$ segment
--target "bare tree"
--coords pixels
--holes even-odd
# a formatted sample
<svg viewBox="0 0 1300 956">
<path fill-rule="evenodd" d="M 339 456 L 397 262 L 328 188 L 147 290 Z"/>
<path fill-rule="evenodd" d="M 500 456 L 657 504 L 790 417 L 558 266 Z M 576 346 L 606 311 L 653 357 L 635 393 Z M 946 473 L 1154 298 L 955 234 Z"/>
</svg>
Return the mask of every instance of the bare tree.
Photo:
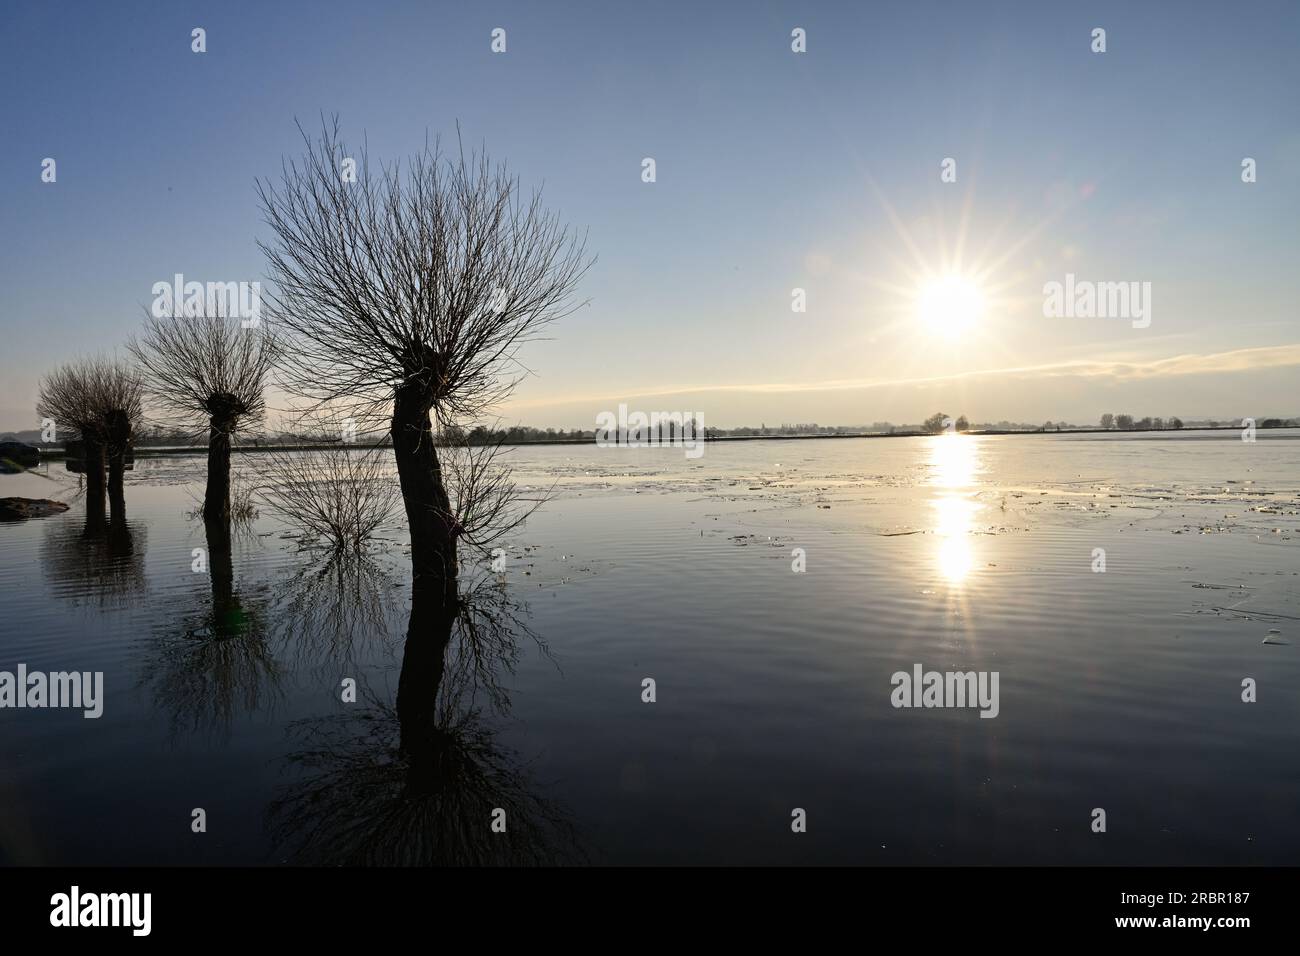
<svg viewBox="0 0 1300 956">
<path fill-rule="evenodd" d="M 205 521 L 228 522 L 231 508 L 230 463 L 232 439 L 241 428 L 261 420 L 265 414 L 264 391 L 277 358 L 277 341 L 265 326 L 244 329 L 242 321 L 219 314 L 170 318 L 147 314 L 143 333 L 128 346 L 146 374 L 145 382 L 150 398 L 158 405 L 169 424 L 189 429 L 197 435 L 208 429 L 208 471 L 203 513 Z"/>
<path fill-rule="evenodd" d="M 286 333 L 286 384 L 297 394 L 319 404 L 345 403 L 362 419 L 387 418 L 411 535 L 413 577 L 454 582 L 461 529 L 455 522 L 433 436 L 431 414 L 442 425 L 475 420 L 510 392 L 522 370 L 516 360 L 517 348 L 551 322 L 573 311 L 572 295 L 588 266 L 584 241 L 543 207 L 539 190 L 525 196 L 517 179 L 482 153 L 443 154 L 436 141 L 403 163 L 371 165 L 364 147 L 352 158 L 341 140 L 336 118 L 313 140 L 304 130 L 305 156 L 284 162 L 279 183 L 258 181 L 258 195 L 274 240 L 262 244 L 277 291 L 269 297 L 275 322 Z"/>
<path fill-rule="evenodd" d="M 143 387 L 138 374 L 128 363 L 115 359 L 96 362 L 93 380 L 96 400 L 101 409 L 101 434 L 108 466 L 108 487 L 111 513 L 119 523 L 125 517 L 124 479 L 126 460 L 135 433 L 141 427 L 143 419 Z"/>
<path fill-rule="evenodd" d="M 922 430 L 928 434 L 938 434 L 946 431 L 951 420 L 946 413 L 938 412 L 928 417 L 923 423 Z"/>
<path fill-rule="evenodd" d="M 304 450 L 291 449 L 264 453 L 263 482 L 257 489 L 257 498 L 267 509 L 316 538 L 326 540 L 332 551 L 359 554 L 378 529 L 390 520 L 397 509 L 399 490 L 378 449 L 357 449 L 344 443 L 329 447 Z"/>
<path fill-rule="evenodd" d="M 143 389 L 136 371 L 121 360 L 99 357 L 75 360 L 58 367 L 44 378 L 39 387 L 37 411 L 40 416 L 52 419 L 58 427 L 83 443 L 88 515 L 97 509 L 102 515 L 106 465 L 108 473 L 107 487 L 115 518 L 124 518 L 124 475 L 126 458 L 134 432 L 142 423 Z"/>
<path fill-rule="evenodd" d="M 56 429 L 64 434 L 64 443 L 74 439 L 82 441 L 88 517 L 96 508 L 102 514 L 105 491 L 105 455 L 98 431 L 98 411 L 95 406 L 91 380 L 91 360 L 80 360 L 61 365 L 43 377 L 39 385 L 37 408 L 37 414 L 54 422 Z"/>
</svg>

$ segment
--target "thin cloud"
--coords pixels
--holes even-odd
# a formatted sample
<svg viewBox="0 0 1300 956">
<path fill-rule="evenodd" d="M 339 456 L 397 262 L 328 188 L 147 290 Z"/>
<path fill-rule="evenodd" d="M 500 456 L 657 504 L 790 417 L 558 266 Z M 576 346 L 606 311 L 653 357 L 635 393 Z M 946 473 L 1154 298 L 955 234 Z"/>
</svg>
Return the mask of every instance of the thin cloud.
<svg viewBox="0 0 1300 956">
<path fill-rule="evenodd" d="M 807 383 L 779 383 L 684 385 L 626 391 L 619 394 L 622 399 L 641 397 L 704 393 L 738 393 L 773 394 L 823 392 L 923 386 L 985 378 L 1008 378 L 1022 380 L 1068 378 L 1127 380 L 1147 380 L 1193 375 L 1235 373 L 1271 368 L 1300 366 L 1300 343 L 1243 349 L 1201 355 L 1187 354 L 1156 360 L 1083 360 L 1028 366 L 980 370 L 941 376 L 882 380 L 836 380 Z M 515 408 L 600 402 L 609 398 L 609 393 L 596 395 L 542 398 L 510 403 Z"/>
</svg>

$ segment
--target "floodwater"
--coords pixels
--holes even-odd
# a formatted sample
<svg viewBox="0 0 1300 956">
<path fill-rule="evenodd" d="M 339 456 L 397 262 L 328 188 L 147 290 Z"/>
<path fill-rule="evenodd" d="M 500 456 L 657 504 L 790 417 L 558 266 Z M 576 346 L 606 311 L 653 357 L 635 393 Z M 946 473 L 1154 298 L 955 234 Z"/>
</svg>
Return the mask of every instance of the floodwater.
<svg viewBox="0 0 1300 956">
<path fill-rule="evenodd" d="M 1300 433 L 1262 430 L 1254 443 L 1235 432 L 712 442 L 698 460 L 675 448 L 520 447 L 510 457 L 523 484 L 554 498 L 505 542 L 505 572 L 466 560 L 467 603 L 456 613 L 413 606 L 401 524 L 386 533 L 368 562 L 332 563 L 266 515 L 236 536 L 228 565 L 207 552 L 202 522 L 187 517 L 201 494 L 202 458 L 140 458 L 129 477 L 127 526 L 87 534 L 81 504 L 60 516 L 0 526 L 0 670 L 104 672 L 103 717 L 85 720 L 80 710 L 0 709 L 0 861 L 10 864 L 560 863 L 1289 864 L 1300 853 Z M 892 674 L 927 670 L 998 672 L 997 717 L 972 707 L 894 708 Z M 0 476 L 0 496 L 72 497 L 67 473 L 56 463 L 43 475 Z M 246 454 L 237 466 L 252 481 L 259 459 Z"/>
</svg>

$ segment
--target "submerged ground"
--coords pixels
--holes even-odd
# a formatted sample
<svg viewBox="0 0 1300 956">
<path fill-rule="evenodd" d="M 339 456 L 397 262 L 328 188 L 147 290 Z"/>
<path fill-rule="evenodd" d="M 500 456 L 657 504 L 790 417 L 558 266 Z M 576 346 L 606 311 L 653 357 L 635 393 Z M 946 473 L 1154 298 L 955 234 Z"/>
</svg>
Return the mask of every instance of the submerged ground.
<svg viewBox="0 0 1300 956">
<path fill-rule="evenodd" d="M 0 710 L 0 860 L 11 864 L 676 862 L 685 863 L 1293 863 L 1300 854 L 1300 762 L 1300 433 L 1279 430 L 1245 443 L 1234 433 L 717 442 L 693 460 L 680 449 L 518 448 L 511 457 L 525 484 L 555 498 L 507 543 L 503 575 L 477 561 L 464 575 L 474 597 L 456 620 L 412 613 L 402 531 L 394 529 L 365 564 L 333 565 L 265 516 L 236 541 L 230 578 L 193 569 L 203 523 L 186 518 L 201 492 L 202 458 L 141 458 L 129 479 L 126 533 L 86 536 L 81 505 L 60 516 L 0 526 L 0 669 L 104 671 L 104 716 L 93 721 L 72 710 Z M 894 709 L 890 676 L 914 667 L 999 672 L 999 716 L 982 720 L 975 709 Z M 57 463 L 44 475 L 0 476 L 0 496 L 71 497 L 75 487 Z M 428 697 L 428 714 L 398 713 L 399 676 L 410 700 Z M 791 833 L 793 809 L 806 810 L 807 833 Z M 191 831 L 193 809 L 206 810 L 207 832 Z M 358 682 L 356 703 L 341 700 L 344 679 Z M 258 459 L 240 459 L 245 481 L 255 481 Z M 1095 808 L 1106 810 L 1107 832 L 1092 832 Z M 1255 681 L 1257 702 L 1242 702 L 1243 679 Z M 490 830 L 496 808 L 505 809 L 506 833 Z M 642 702 L 644 679 L 655 680 L 656 702 Z"/>
</svg>

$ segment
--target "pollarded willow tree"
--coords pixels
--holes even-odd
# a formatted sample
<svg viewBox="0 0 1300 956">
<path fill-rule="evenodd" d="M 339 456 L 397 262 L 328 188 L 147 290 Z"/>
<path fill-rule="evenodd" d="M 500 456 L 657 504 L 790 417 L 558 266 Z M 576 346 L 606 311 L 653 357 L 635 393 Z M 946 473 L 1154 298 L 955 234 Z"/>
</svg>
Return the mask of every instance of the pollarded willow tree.
<svg viewBox="0 0 1300 956">
<path fill-rule="evenodd" d="M 126 460 L 134 436 L 143 423 L 143 386 L 136 370 L 124 361 L 113 359 L 97 363 L 94 378 L 94 390 L 102 410 L 101 434 L 108 466 L 108 491 L 112 514 L 124 519 L 124 480 Z"/>
<path fill-rule="evenodd" d="M 230 518 L 230 465 L 232 440 L 240 430 L 263 419 L 265 412 L 264 392 L 278 356 L 277 340 L 261 322 L 249 328 L 244 321 L 219 315 L 159 317 L 147 313 L 143 333 L 128 345 L 144 373 L 145 386 L 151 399 L 170 423 L 199 432 L 208 431 L 208 463 L 203 515 L 206 522 L 226 523 Z"/>
<path fill-rule="evenodd" d="M 106 455 L 98 428 L 100 413 L 94 394 L 91 372 L 94 360 L 84 359 L 60 365 L 40 379 L 36 414 L 54 423 L 56 436 L 62 432 L 66 440 L 79 440 L 82 444 L 82 458 L 86 484 L 86 501 L 88 518 L 97 512 L 102 518 L 104 504 Z"/>
<path fill-rule="evenodd" d="M 455 582 L 458 540 L 464 532 L 454 513 L 433 433 L 433 420 L 443 427 L 477 420 L 511 392 L 518 379 L 517 349 L 545 326 L 576 308 L 572 295 L 589 265 L 584 241 L 543 206 L 540 191 L 523 192 L 518 180 L 482 152 L 443 154 L 436 141 L 405 161 L 371 166 L 366 148 L 354 156 L 344 147 L 336 118 L 315 139 L 302 130 L 306 154 L 283 163 L 279 182 L 258 181 L 258 193 L 273 240 L 261 243 L 276 288 L 270 299 L 274 325 L 285 334 L 286 385 L 318 407 L 348 408 L 359 421 L 387 420 L 410 532 L 414 584 Z"/>
<path fill-rule="evenodd" d="M 88 515 L 102 514 L 105 486 L 105 468 L 108 475 L 107 488 L 115 517 L 124 517 L 124 476 L 127 454 L 132 438 L 142 421 L 143 389 L 138 374 L 130 365 L 117 359 L 99 357 L 78 359 L 58 367 L 43 378 L 39 386 L 37 413 L 54 421 L 56 428 L 82 442 Z"/>
</svg>

